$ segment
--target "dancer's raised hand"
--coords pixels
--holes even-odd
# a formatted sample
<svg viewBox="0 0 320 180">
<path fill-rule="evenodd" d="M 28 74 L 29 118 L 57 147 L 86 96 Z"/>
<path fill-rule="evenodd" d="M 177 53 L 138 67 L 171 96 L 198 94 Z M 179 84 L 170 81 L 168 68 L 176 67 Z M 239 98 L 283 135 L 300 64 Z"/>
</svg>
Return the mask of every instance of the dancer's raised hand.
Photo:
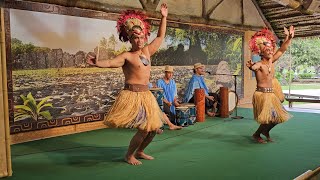
<svg viewBox="0 0 320 180">
<path fill-rule="evenodd" d="M 161 6 L 161 11 L 160 9 L 162 16 L 167 17 L 168 15 L 168 9 L 167 4 L 163 3 Z"/>
</svg>

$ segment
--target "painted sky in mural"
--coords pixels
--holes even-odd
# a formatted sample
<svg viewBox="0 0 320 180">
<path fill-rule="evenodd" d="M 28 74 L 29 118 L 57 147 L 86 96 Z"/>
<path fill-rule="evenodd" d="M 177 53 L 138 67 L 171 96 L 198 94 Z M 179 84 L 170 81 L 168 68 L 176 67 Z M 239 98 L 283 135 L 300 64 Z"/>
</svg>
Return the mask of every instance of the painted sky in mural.
<svg viewBox="0 0 320 180">
<path fill-rule="evenodd" d="M 39 12 L 33 12 L 21 10 L 11 9 L 11 27 L 20 27 L 18 28 L 12 28 L 11 33 L 12 37 L 16 38 L 26 43 L 32 43 L 35 45 L 42 47 L 47 47 L 53 49 L 62 48 L 65 52 L 74 53 L 80 50 L 87 52 L 93 51 L 93 47 L 98 45 L 102 37 L 109 37 L 115 34 L 117 38 L 116 22 L 112 21 L 97 19 L 60 15 L 56 15 Z M 156 35 L 156 33 L 152 33 L 149 39 L 153 39 Z M 115 49 L 119 49 L 124 44 L 120 43 Z M 162 48 L 165 48 L 166 43 L 162 43 Z"/>
</svg>

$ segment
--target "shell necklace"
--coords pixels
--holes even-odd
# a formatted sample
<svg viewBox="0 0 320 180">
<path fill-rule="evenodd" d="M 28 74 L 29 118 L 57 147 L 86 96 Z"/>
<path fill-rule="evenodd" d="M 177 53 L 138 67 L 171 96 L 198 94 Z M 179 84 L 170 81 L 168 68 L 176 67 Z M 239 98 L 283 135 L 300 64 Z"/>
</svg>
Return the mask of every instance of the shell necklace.
<svg viewBox="0 0 320 180">
<path fill-rule="evenodd" d="M 132 51 L 133 53 L 138 55 L 140 60 L 144 65 L 144 66 L 148 66 L 150 63 L 150 62 L 147 58 L 143 53 L 142 51 L 139 52 L 135 51 L 137 52 L 133 52 L 131 49 L 131 53 Z"/>
<path fill-rule="evenodd" d="M 269 75 L 271 72 L 271 63 L 269 62 L 265 63 L 265 61 L 262 61 L 262 64 L 266 65 L 268 68 Z"/>
<path fill-rule="evenodd" d="M 150 62 L 147 58 L 142 52 L 142 50 L 139 56 L 141 62 L 146 66 L 147 66 L 151 63 Z"/>
</svg>

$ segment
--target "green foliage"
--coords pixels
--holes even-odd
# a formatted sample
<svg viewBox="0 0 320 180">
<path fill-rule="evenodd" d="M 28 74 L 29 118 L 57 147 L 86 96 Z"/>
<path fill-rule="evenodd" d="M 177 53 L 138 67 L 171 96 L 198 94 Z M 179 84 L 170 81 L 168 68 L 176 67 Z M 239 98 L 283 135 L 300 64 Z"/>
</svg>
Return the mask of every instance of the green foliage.
<svg viewBox="0 0 320 180">
<path fill-rule="evenodd" d="M 166 34 L 166 39 L 168 43 L 168 46 L 176 46 L 181 43 L 181 44 L 186 45 L 190 45 L 191 42 L 194 41 L 190 35 L 190 30 L 187 30 L 175 28 L 168 28 Z"/>
<path fill-rule="evenodd" d="M 302 64 L 309 66 L 315 66 L 319 64 L 320 58 L 319 54 L 320 46 L 320 38 L 316 37 L 318 38 L 300 38 L 294 39 L 291 45 L 291 52 L 293 61 L 293 65 L 294 67 L 298 66 Z"/>
<path fill-rule="evenodd" d="M 37 104 L 36 101 L 30 92 L 26 97 L 24 95 L 20 95 L 20 96 L 23 101 L 23 105 L 15 105 L 14 110 L 15 108 L 14 119 L 16 121 L 17 121 L 28 118 L 32 118 L 33 120 L 38 121 L 40 117 L 42 117 L 48 120 L 50 120 L 53 118 L 48 110 L 43 111 L 41 110 L 45 107 L 53 107 L 51 103 L 47 103 L 45 102 L 51 98 L 50 96 L 49 96 L 43 99 Z"/>
<path fill-rule="evenodd" d="M 242 64 L 242 37 L 236 36 L 230 36 L 229 38 L 228 36 L 227 46 L 226 57 L 229 59 L 231 68 L 232 69 L 238 68 L 237 65 L 238 64 Z"/>
<path fill-rule="evenodd" d="M 205 56 L 202 56 L 207 58 L 206 62 L 209 64 L 216 64 L 223 60 L 228 61 L 233 71 L 237 70 L 237 64 L 242 64 L 242 38 L 241 36 L 222 33 L 218 33 L 199 30 L 187 29 L 172 28 L 168 28 L 166 34 L 166 41 L 169 47 L 175 47 L 181 45 L 189 47 L 190 53 L 194 54 L 199 51 L 193 51 L 195 50 L 199 50 L 204 52 Z"/>
<path fill-rule="evenodd" d="M 123 46 L 118 50 L 113 52 L 115 55 L 116 56 L 124 52 L 129 51 L 129 50 L 125 45 L 121 45 Z"/>
<path fill-rule="evenodd" d="M 304 79 L 310 79 L 313 75 L 310 73 L 302 73 L 304 74 L 299 74 L 299 78 Z"/>
<path fill-rule="evenodd" d="M 83 69 L 79 68 L 60 68 L 55 69 L 55 68 L 48 69 L 28 70 L 20 70 L 12 71 L 12 74 L 14 78 L 17 78 L 27 76 L 34 78 L 39 77 L 51 77 L 51 78 L 64 76 L 73 75 L 90 74 L 94 73 L 107 72 L 114 72 L 118 70 L 116 69 L 102 68 L 92 67 L 94 68 L 89 68 L 84 71 Z"/>
<path fill-rule="evenodd" d="M 290 70 L 286 72 L 286 77 L 285 78 L 287 83 L 292 82 L 292 81 L 294 77 L 294 71 L 292 70 Z"/>
<path fill-rule="evenodd" d="M 236 69 L 234 73 L 232 74 L 237 75 L 241 74 L 242 66 L 242 64 L 241 63 L 237 63 L 236 65 Z"/>
<path fill-rule="evenodd" d="M 275 74 L 276 79 L 280 82 L 282 82 L 283 76 L 282 78 L 282 73 L 278 71 L 276 71 Z"/>
<path fill-rule="evenodd" d="M 26 53 L 29 53 L 35 50 L 36 46 L 34 46 L 34 45 L 30 43 L 26 44 L 22 43 L 22 41 L 15 38 L 12 38 L 11 42 L 11 46 L 12 52 L 14 55 Z"/>
<path fill-rule="evenodd" d="M 104 36 L 100 41 L 100 42 L 99 46 L 107 49 L 108 46 L 108 42 L 106 38 Z"/>
<path fill-rule="evenodd" d="M 113 51 L 115 49 L 115 45 L 117 44 L 116 36 L 115 38 L 114 34 L 113 34 L 109 37 L 108 41 L 109 45 L 109 49 L 110 47 Z"/>
<path fill-rule="evenodd" d="M 50 50 L 50 48 L 42 47 L 38 47 L 34 45 L 31 43 L 25 44 L 20 40 L 16 38 L 12 38 L 11 41 L 11 49 L 13 56 L 15 56 L 19 54 L 29 53 L 34 52 L 49 52 Z"/>
<path fill-rule="evenodd" d="M 320 89 L 320 84 L 318 83 L 314 83 L 312 84 L 291 84 L 290 89 L 293 90 L 298 90 L 313 89 Z M 289 88 L 289 86 L 282 86 L 283 91 L 284 90 L 288 90 Z"/>
</svg>

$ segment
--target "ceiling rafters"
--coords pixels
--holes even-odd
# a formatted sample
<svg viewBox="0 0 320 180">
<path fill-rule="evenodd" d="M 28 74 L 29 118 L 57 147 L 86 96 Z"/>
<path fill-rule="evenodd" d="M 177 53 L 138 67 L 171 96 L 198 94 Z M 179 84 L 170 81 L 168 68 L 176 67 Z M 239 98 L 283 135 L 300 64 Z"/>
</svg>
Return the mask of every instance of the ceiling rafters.
<svg viewBox="0 0 320 180">
<path fill-rule="evenodd" d="M 255 0 L 263 13 L 268 22 L 270 23 L 275 33 L 279 37 L 284 37 L 283 31 L 283 27 L 287 27 L 291 25 L 295 26 L 295 32 L 296 30 L 295 36 L 300 37 L 318 36 L 320 33 L 319 26 L 320 28 L 320 14 L 315 14 L 311 15 L 305 14 L 298 9 L 293 9 L 289 7 L 280 4 L 272 0 Z"/>
<path fill-rule="evenodd" d="M 172 14 L 168 19 L 174 22 L 201 24 L 226 28 L 236 29 L 237 31 L 250 30 L 258 30 L 264 25 L 248 25 L 244 24 L 246 21 L 246 8 L 244 3 L 252 2 L 252 3 L 256 9 L 264 24 L 270 29 L 279 37 L 283 37 L 283 28 L 292 25 L 296 26 L 297 36 L 306 36 L 304 37 L 312 36 L 319 34 L 320 14 L 307 15 L 298 8 L 294 9 L 288 6 L 284 6 L 273 0 L 245 0 L 240 1 L 240 14 L 241 18 L 239 22 L 233 24 L 225 20 L 219 20 L 214 17 L 210 17 L 214 12 L 218 12 L 218 8 L 220 11 L 220 6 L 232 3 L 234 1 L 220 0 L 215 0 L 213 5 L 210 0 L 202 0 L 202 14 L 196 16 L 192 15 L 176 15 Z M 30 2 L 46 3 L 69 7 L 74 7 L 83 9 L 87 9 L 112 13 L 119 13 L 131 6 L 119 6 L 101 2 L 103 0 L 28 0 L 0 0 L 0 2 L 8 2 L 12 3 L 25 2 L 25 1 Z M 155 11 L 159 5 L 160 0 L 139 0 L 140 3 L 143 9 L 149 17 L 160 19 L 161 14 Z M 141 10 L 140 8 L 130 8 L 134 9 Z"/>
<path fill-rule="evenodd" d="M 241 24 L 244 24 L 245 19 L 244 14 L 244 0 L 242 0 L 241 3 L 240 7 L 241 5 L 240 9 L 241 7 Z"/>
<path fill-rule="evenodd" d="M 142 6 L 144 10 L 149 11 L 155 11 L 158 6 L 160 2 L 160 0 L 139 0 L 139 1 Z"/>
<path fill-rule="evenodd" d="M 262 10 L 259 6 L 259 5 L 256 0 L 251 0 L 254 5 L 256 8 L 260 16 L 263 20 L 267 27 L 272 31 L 274 31 L 273 27 L 271 25 L 268 20 L 265 16 Z"/>
<path fill-rule="evenodd" d="M 216 5 L 213 5 L 207 12 L 206 1 L 207 0 L 202 0 L 202 17 L 206 19 L 210 19 L 210 17 L 214 11 L 224 0 L 220 0 Z"/>
</svg>

